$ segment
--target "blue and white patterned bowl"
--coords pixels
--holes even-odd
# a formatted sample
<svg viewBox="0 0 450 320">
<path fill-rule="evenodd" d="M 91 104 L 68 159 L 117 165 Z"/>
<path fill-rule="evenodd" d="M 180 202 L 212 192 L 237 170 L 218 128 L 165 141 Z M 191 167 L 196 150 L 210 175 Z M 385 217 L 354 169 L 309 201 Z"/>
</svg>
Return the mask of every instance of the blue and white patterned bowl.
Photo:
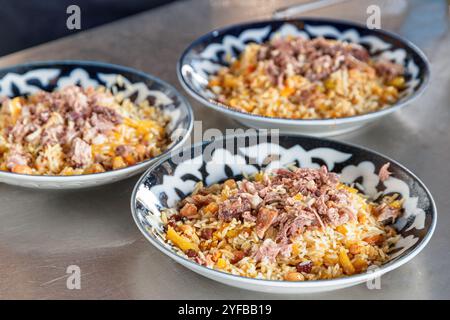
<svg viewBox="0 0 450 320">
<path fill-rule="evenodd" d="M 157 249 L 193 271 L 225 284 L 251 290 L 278 293 L 308 293 L 333 290 L 358 284 L 372 279 L 401 266 L 420 252 L 430 240 L 436 225 L 436 210 L 433 198 L 423 183 L 410 171 L 393 160 L 377 153 L 357 146 L 305 136 L 282 136 L 277 138 L 259 135 L 260 136 L 230 136 L 210 142 L 205 142 L 172 154 L 167 154 L 151 166 L 136 185 L 131 200 L 131 208 L 134 219 L 141 232 Z M 177 201 L 191 193 L 199 180 L 208 185 L 230 178 L 241 178 L 243 174 L 251 174 L 265 168 L 282 167 L 294 163 L 301 167 L 318 167 L 325 164 L 330 171 L 339 173 L 343 182 L 356 184 L 361 191 L 368 195 L 399 193 L 404 200 L 404 215 L 394 224 L 401 237 L 389 261 L 381 267 L 364 273 L 339 279 L 295 282 L 254 279 L 233 275 L 201 266 L 177 254 L 177 248 L 166 243 L 163 237 L 163 226 L 160 216 L 161 209 L 174 206 Z M 389 170 L 394 174 L 382 183 L 377 174 L 382 165 L 387 162 L 391 163 Z"/>
<path fill-rule="evenodd" d="M 409 41 L 394 34 L 381 30 L 371 30 L 362 25 L 351 22 L 327 19 L 309 18 L 286 20 L 272 20 L 235 25 L 221 29 L 215 30 L 201 37 L 195 41 L 184 51 L 179 60 L 177 70 L 179 81 L 187 92 L 194 98 L 204 105 L 225 114 L 247 126 L 257 128 L 279 129 L 283 133 L 299 133 L 320 136 L 328 136 L 348 132 L 380 118 L 409 104 L 421 94 L 427 85 L 430 73 L 428 61 L 422 51 Z M 336 119 L 292 119 L 274 118 L 250 114 L 225 106 L 217 101 L 213 92 L 207 88 L 208 77 L 217 72 L 221 67 L 229 65 L 230 57 L 237 57 L 248 43 L 253 42 L 260 43 L 265 42 L 278 35 L 297 35 L 309 39 L 322 37 L 360 44 L 368 49 L 373 58 L 384 58 L 403 65 L 406 71 L 406 88 L 402 93 L 398 102 L 393 106 L 376 112 L 355 116 Z"/>
<path fill-rule="evenodd" d="M 193 114 L 189 102 L 170 85 L 155 77 L 134 69 L 113 64 L 91 61 L 47 61 L 22 64 L 0 69 L 0 96 L 12 97 L 34 93 L 40 90 L 51 91 L 69 85 L 77 84 L 84 87 L 102 85 L 122 94 L 133 101 L 138 102 L 147 99 L 152 99 L 157 107 L 162 109 L 164 113 L 170 116 L 171 120 L 168 126 L 168 132 L 171 142 L 167 150 L 162 154 L 156 157 L 125 168 L 101 173 L 70 176 L 46 176 L 26 175 L 0 171 L 0 182 L 27 187 L 46 189 L 71 189 L 97 186 L 125 179 L 143 171 L 154 161 L 160 158 L 165 154 L 181 146 L 188 137 L 193 127 Z"/>
</svg>

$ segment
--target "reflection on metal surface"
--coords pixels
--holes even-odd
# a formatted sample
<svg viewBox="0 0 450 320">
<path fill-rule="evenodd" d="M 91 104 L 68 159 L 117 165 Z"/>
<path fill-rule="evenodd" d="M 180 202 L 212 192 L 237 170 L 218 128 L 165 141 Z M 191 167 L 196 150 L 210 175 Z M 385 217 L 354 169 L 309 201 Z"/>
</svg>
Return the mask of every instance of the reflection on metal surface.
<svg viewBox="0 0 450 320">
<path fill-rule="evenodd" d="M 278 19 L 282 19 L 292 17 L 309 11 L 313 11 L 319 9 L 329 6 L 335 5 L 349 0 L 318 0 L 304 3 L 294 5 L 278 9 L 273 13 L 273 18 Z"/>
<path fill-rule="evenodd" d="M 409 7 L 402 25 L 400 28 L 399 33 L 407 38 L 420 47 L 425 48 L 430 46 L 438 39 L 444 36 L 448 28 L 448 5 L 446 0 L 431 0 L 427 1 L 419 0 L 410 0 Z"/>
</svg>

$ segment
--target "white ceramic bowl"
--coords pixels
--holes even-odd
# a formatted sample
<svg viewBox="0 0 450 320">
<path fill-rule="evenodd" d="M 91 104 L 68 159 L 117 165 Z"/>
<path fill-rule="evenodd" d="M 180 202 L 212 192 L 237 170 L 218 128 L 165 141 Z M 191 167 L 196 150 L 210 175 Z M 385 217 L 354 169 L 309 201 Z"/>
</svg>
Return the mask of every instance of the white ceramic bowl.
<svg viewBox="0 0 450 320">
<path fill-rule="evenodd" d="M 290 134 L 304 134 L 316 136 L 328 136 L 340 134 L 354 130 L 379 119 L 409 104 L 421 94 L 427 85 L 429 77 L 429 64 L 423 52 L 409 41 L 394 34 L 381 30 L 371 30 L 362 25 L 347 21 L 313 18 L 300 18 L 287 20 L 271 20 L 240 24 L 212 31 L 194 41 L 183 53 L 178 61 L 177 72 L 180 83 L 189 94 L 203 105 L 226 115 L 249 127 L 272 129 L 279 129 L 281 133 Z M 335 119 L 287 119 L 261 116 L 243 112 L 229 107 L 217 101 L 214 93 L 207 87 L 208 77 L 215 73 L 222 67 L 229 65 L 230 57 L 237 57 L 249 42 L 263 43 L 278 35 L 295 35 L 310 39 L 322 36 L 322 37 L 357 43 L 367 48 L 374 58 L 382 58 L 394 61 L 404 66 L 406 73 L 406 83 L 399 100 L 396 104 L 383 110 L 362 115 Z"/>
<path fill-rule="evenodd" d="M 230 136 L 210 142 L 205 142 L 182 151 L 166 155 L 151 166 L 136 185 L 131 200 L 131 208 L 134 219 L 141 232 L 158 250 L 191 270 L 211 279 L 228 285 L 251 290 L 276 293 L 308 293 L 326 291 L 352 286 L 372 279 L 399 267 L 410 260 L 422 250 L 432 236 L 436 223 L 436 209 L 432 196 L 420 180 L 410 171 L 394 161 L 375 152 L 352 145 L 316 138 L 300 136 L 281 136 L 277 142 L 271 137 L 245 138 L 245 136 Z M 254 173 L 265 167 L 269 156 L 273 159 L 279 156 L 279 160 L 270 163 L 271 168 L 283 166 L 295 162 L 298 167 L 317 167 L 321 164 L 326 164 L 329 170 L 339 173 L 343 182 L 350 183 L 358 181 L 368 195 L 396 192 L 404 199 L 404 213 L 394 225 L 401 237 L 390 257 L 389 261 L 379 268 L 361 274 L 329 280 L 293 282 L 255 279 L 233 275 L 201 266 L 181 255 L 177 248 L 165 242 L 163 224 L 160 218 L 160 209 L 174 206 L 178 200 L 192 192 L 197 181 L 202 181 L 206 186 L 232 177 L 238 178 L 244 173 L 249 174 Z M 391 163 L 390 170 L 394 174 L 382 183 L 377 174 L 381 166 L 387 162 Z"/>
<path fill-rule="evenodd" d="M 125 168 L 102 173 L 68 176 L 47 176 L 29 175 L 0 171 L 0 182 L 25 187 L 44 189 L 71 189 L 91 187 L 110 183 L 130 177 L 143 171 L 152 163 L 167 153 L 183 145 L 184 141 L 188 138 L 193 126 L 193 114 L 189 102 L 170 85 L 157 78 L 134 69 L 111 64 L 91 61 L 50 61 L 46 62 L 36 62 L 8 67 L 0 70 L 0 96 L 6 96 L 11 97 L 33 93 L 39 90 L 51 91 L 58 88 L 73 84 L 84 86 L 93 86 L 102 85 L 120 92 L 131 99 L 138 102 L 147 99 L 152 99 L 158 108 L 159 108 L 172 119 L 167 127 L 171 142 L 167 150 L 159 156 Z"/>
</svg>

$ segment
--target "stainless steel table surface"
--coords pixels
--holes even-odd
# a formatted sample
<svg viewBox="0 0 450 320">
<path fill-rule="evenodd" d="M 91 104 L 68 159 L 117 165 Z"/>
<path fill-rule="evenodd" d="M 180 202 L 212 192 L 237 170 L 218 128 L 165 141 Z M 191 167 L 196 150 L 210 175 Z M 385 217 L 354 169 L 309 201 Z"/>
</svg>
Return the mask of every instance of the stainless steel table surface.
<svg viewBox="0 0 450 320">
<path fill-rule="evenodd" d="M 270 295 L 241 290 L 211 281 L 186 269 L 161 253 L 145 240 L 136 227 L 130 214 L 129 203 L 131 192 L 137 177 L 108 186 L 79 191 L 45 191 L 24 189 L 0 184 L 0 298 L 22 298 L 45 299 L 53 298 L 214 299 L 257 299 L 261 298 L 326 299 L 450 298 L 450 257 L 448 247 L 450 243 L 450 178 L 449 174 L 450 152 L 450 36 L 439 22 L 440 18 L 445 19 L 447 8 L 441 10 L 435 1 L 427 7 L 411 9 L 421 1 L 372 1 L 353 1 L 307 13 L 308 16 L 324 16 L 365 22 L 367 18 L 366 9 L 369 4 L 378 4 L 381 8 L 381 28 L 402 32 L 421 45 L 431 61 L 432 78 L 426 93 L 410 107 L 362 130 L 335 138 L 372 148 L 400 162 L 417 174 L 430 189 L 436 200 L 439 213 L 437 229 L 428 246 L 409 263 L 382 277 L 380 290 L 370 290 L 364 285 L 322 294 L 298 295 Z M 291 4 L 296 1 L 252 0 L 245 1 L 225 0 L 193 0 L 178 2 L 94 29 L 1 58 L 0 67 L 32 60 L 69 59 L 85 59 L 100 60 L 134 67 L 153 74 L 175 85 L 183 92 L 177 80 L 175 70 L 176 62 L 181 52 L 192 40 L 211 29 L 246 20 L 269 18 L 274 9 Z M 196 119 L 203 121 L 203 128 L 217 127 L 221 129 L 237 127 L 234 122 L 210 110 L 205 109 L 191 99 Z M 66 286 L 68 265 L 78 265 L 81 269 L 81 290 L 69 290 Z"/>
</svg>

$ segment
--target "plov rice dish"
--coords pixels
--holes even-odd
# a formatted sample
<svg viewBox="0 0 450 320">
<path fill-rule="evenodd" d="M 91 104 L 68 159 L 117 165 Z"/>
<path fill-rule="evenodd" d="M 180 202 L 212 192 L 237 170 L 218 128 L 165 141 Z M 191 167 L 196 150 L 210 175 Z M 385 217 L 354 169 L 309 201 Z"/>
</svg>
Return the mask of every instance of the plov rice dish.
<svg viewBox="0 0 450 320">
<path fill-rule="evenodd" d="M 371 201 L 355 188 L 339 182 L 338 176 L 323 167 L 319 169 L 297 168 L 292 170 L 280 169 L 270 172 L 262 172 L 241 181 L 230 179 L 222 183 L 204 187 L 200 183 L 192 194 L 178 203 L 177 207 L 163 211 L 162 219 L 165 224 L 166 240 L 179 249 L 179 254 L 207 267 L 241 276 L 263 279 L 297 281 L 336 278 L 361 273 L 371 266 L 379 266 L 388 260 L 390 251 L 399 238 L 394 228 L 388 225 L 402 213 L 402 200 L 395 194 Z M 387 179 L 389 174 L 387 163 L 380 172 L 380 179 Z"/>
<path fill-rule="evenodd" d="M 0 122 L 0 170 L 16 173 L 36 175 L 72 175 L 98 173 L 123 168 L 159 155 L 169 143 L 165 128 L 170 119 L 157 108 L 144 101 L 138 105 L 118 94 L 113 94 L 104 87 L 91 87 L 84 89 L 77 86 L 69 86 L 54 92 L 41 91 L 29 96 L 1 99 Z"/>
<path fill-rule="evenodd" d="M 399 99 L 399 95 L 405 84 L 405 78 L 403 66 L 384 59 L 374 60 L 362 45 L 321 38 L 307 40 L 300 37 L 278 37 L 265 44 L 252 43 L 247 45 L 239 57 L 209 79 L 209 87 L 215 94 L 219 102 L 229 107 L 244 112 L 262 116 L 292 119 L 325 119 L 347 117 L 377 111 L 392 105 Z"/>
</svg>

